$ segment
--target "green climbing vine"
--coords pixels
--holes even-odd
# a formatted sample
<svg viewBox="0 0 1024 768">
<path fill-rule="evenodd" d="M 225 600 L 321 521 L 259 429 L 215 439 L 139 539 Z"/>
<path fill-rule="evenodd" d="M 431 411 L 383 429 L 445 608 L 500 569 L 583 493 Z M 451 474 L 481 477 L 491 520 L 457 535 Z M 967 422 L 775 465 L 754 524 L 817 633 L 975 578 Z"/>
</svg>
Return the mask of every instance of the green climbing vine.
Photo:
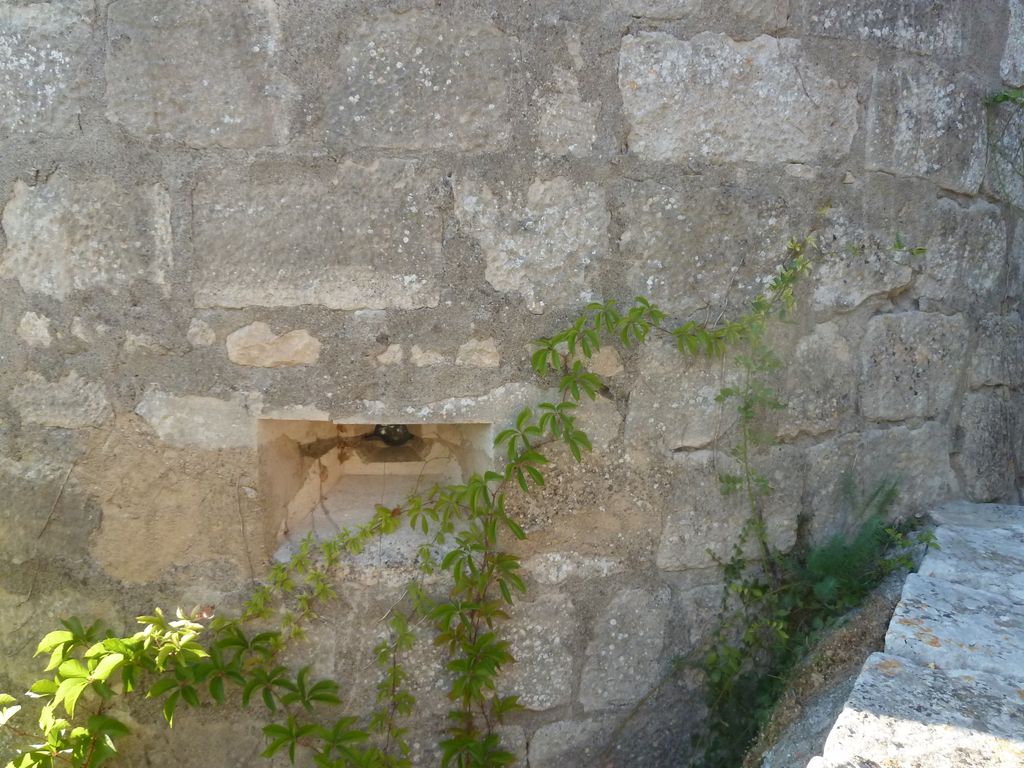
<svg viewBox="0 0 1024 768">
<path fill-rule="evenodd" d="M 177 708 L 234 703 L 262 709 L 267 758 L 284 753 L 293 764 L 303 752 L 320 768 L 400 768 L 411 765 L 406 722 L 416 707 L 404 663 L 417 638 L 413 626 L 426 621 L 432 626 L 435 643 L 447 650 L 451 683 L 447 735 L 440 744 L 442 768 L 486 768 L 511 764 L 516 758 L 500 740 L 499 728 L 520 706 L 515 696 L 498 693 L 499 674 L 515 660 L 497 628 L 525 588 L 518 558 L 500 547 L 503 537 L 525 538 L 525 531 L 508 512 L 508 493 L 514 486 L 526 493 L 544 485 L 550 446 L 563 444 L 577 462 L 593 448 L 575 413 L 584 400 L 597 398 L 605 385 L 585 362 L 611 341 L 634 348 L 656 335 L 671 338 L 681 355 L 717 358 L 738 345 L 748 350 L 737 359 L 748 374 L 742 387 L 721 395 L 740 401 L 741 441 L 735 455 L 744 472 L 726 481 L 748 495 L 755 513 L 750 529 L 762 540 L 764 526 L 759 501 L 768 483 L 753 471 L 750 458 L 755 412 L 775 405 L 757 377 L 778 363 L 762 343 L 766 323 L 793 308 L 795 283 L 807 272 L 809 241 L 791 241 L 786 264 L 744 316 L 714 325 L 690 321 L 672 325 L 661 308 L 642 297 L 623 308 L 613 301 L 592 304 L 562 332 L 537 340 L 531 361 L 534 371 L 558 392 L 558 397 L 525 410 L 494 441 L 506 456 L 503 470 L 475 474 L 463 484 L 437 485 L 394 508 L 378 506 L 368 523 L 319 542 L 308 536 L 288 562 L 273 565 L 266 584 L 256 587 L 236 619 L 201 609 L 169 619 L 159 610 L 138 619 L 141 629 L 124 637 L 71 618 L 41 640 L 36 655 L 49 655 L 46 674 L 32 685 L 28 698 L 0 697 L 0 722 L 23 744 L 7 768 L 95 768 L 116 757 L 116 742 L 130 731 L 113 706 L 116 697 L 136 695 L 160 702 L 167 725 L 173 726 Z M 304 636 L 307 624 L 336 596 L 335 576 L 347 556 L 359 554 L 372 540 L 395 531 L 407 524 L 427 537 L 417 558 L 423 575 L 445 573 L 450 585 L 443 596 L 431 595 L 419 579 L 407 588 L 408 599 L 391 613 L 388 637 L 373 650 L 380 678 L 373 712 L 365 719 L 343 711 L 338 682 L 314 677 L 310 666 L 291 671 L 281 660 L 283 649 Z"/>
</svg>

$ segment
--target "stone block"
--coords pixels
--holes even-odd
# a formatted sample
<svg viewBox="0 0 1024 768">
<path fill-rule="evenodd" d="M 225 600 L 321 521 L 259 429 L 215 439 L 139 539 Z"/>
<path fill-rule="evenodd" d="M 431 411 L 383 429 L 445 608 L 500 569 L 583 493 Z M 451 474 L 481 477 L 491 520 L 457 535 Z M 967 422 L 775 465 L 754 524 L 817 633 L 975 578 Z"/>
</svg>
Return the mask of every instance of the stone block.
<svg viewBox="0 0 1024 768">
<path fill-rule="evenodd" d="M 786 246 L 792 234 L 810 229 L 815 208 L 819 205 L 805 189 L 805 183 L 779 174 L 766 172 L 752 177 L 721 174 L 677 177 L 667 184 L 650 181 L 625 182 L 617 194 L 624 227 L 618 247 L 625 263 L 628 288 L 636 294 L 646 295 L 676 316 L 683 317 L 706 308 L 743 307 L 760 292 L 786 258 Z"/>
<path fill-rule="evenodd" d="M 980 320 L 978 328 L 978 338 L 969 371 L 969 380 L 972 387 L 1003 385 L 1014 387 L 1018 387 L 1024 384 L 1024 325 L 1019 314 L 1013 313 L 1005 315 L 987 315 Z"/>
<path fill-rule="evenodd" d="M 511 619 L 503 630 L 510 643 L 515 663 L 503 671 L 499 685 L 505 694 L 518 694 L 519 701 L 527 710 L 542 711 L 570 703 L 575 676 L 573 650 L 579 629 L 579 623 L 572 600 L 565 594 L 540 594 L 534 602 L 518 602 L 511 612 Z"/>
<path fill-rule="evenodd" d="M 66 0 L 60 3 L 4 4 L 0 9 L 0 137 L 14 134 L 51 135 L 67 135 L 78 129 L 77 118 L 84 104 L 85 75 L 94 6 L 89 0 Z"/>
<path fill-rule="evenodd" d="M 904 586 L 901 601 L 897 606 L 885 638 L 885 652 L 898 654 L 921 666 L 931 666 L 940 670 L 973 670 L 998 675 L 1024 670 L 1024 609 L 1002 596 L 911 573 Z"/>
<path fill-rule="evenodd" d="M 135 136 L 180 142 L 192 147 L 253 148 L 283 144 L 288 138 L 291 103 L 295 95 L 292 85 L 275 70 L 278 53 L 278 25 L 275 4 L 248 0 L 120 0 L 109 8 L 107 27 L 106 86 L 107 117 Z"/>
<path fill-rule="evenodd" d="M 617 9 L 631 16 L 641 17 L 656 20 L 672 20 L 681 19 L 697 13 L 701 10 L 702 0 L 615 0 L 614 4 Z"/>
<path fill-rule="evenodd" d="M 23 375 L 22 383 L 15 385 L 8 396 L 9 401 L 18 413 L 23 422 L 46 426 L 72 429 L 101 426 L 111 418 L 112 411 L 102 384 L 84 379 L 72 370 L 67 376 L 49 383 L 42 375 L 31 371 Z"/>
<path fill-rule="evenodd" d="M 191 446 L 213 450 L 224 448 L 256 448 L 256 421 L 259 411 L 258 405 L 247 401 L 244 397 L 239 396 L 232 400 L 192 395 L 177 396 L 165 392 L 153 385 L 147 389 L 136 410 L 154 430 L 161 440 L 175 446 Z"/>
<path fill-rule="evenodd" d="M 961 440 L 959 462 L 963 474 L 965 491 L 972 500 L 980 502 L 1006 500 L 1012 493 L 1015 497 L 1015 465 L 1012 438 L 1014 416 L 1008 403 L 998 392 L 969 392 L 965 398 L 960 415 L 960 434 Z"/>
<path fill-rule="evenodd" d="M 855 88 L 841 86 L 805 56 L 800 41 L 762 36 L 748 42 L 737 42 L 722 34 L 702 33 L 686 42 L 662 32 L 645 32 L 623 38 L 619 62 L 619 85 L 629 129 L 628 148 L 646 160 L 680 162 L 707 160 L 715 162 L 808 163 L 841 157 L 848 152 L 857 127 L 858 108 Z"/>
<path fill-rule="evenodd" d="M 3 209 L 2 228 L 6 235 L 6 247 L 0 254 L 0 277 L 15 278 L 25 292 L 43 294 L 63 300 L 73 292 L 98 288 L 116 293 L 139 279 L 164 284 L 171 259 L 170 200 L 161 186 L 121 186 L 108 176 L 82 177 L 74 180 L 59 174 L 40 186 L 31 187 L 20 181 L 15 184 L 13 196 Z"/>
<path fill-rule="evenodd" d="M 1001 61 L 1000 72 L 1004 82 L 1012 86 L 1024 86 L 1024 0 L 1009 0 L 1010 18 L 1006 44 Z"/>
<path fill-rule="evenodd" d="M 911 285 L 913 278 L 913 269 L 886 245 L 873 240 L 865 243 L 847 243 L 847 249 L 826 253 L 821 262 L 815 264 L 813 295 L 814 307 L 819 310 L 849 310 L 855 308 L 871 297 L 897 293 Z"/>
<path fill-rule="evenodd" d="M 320 305 L 335 309 L 412 309 L 438 305 L 442 264 L 440 217 L 432 201 L 433 176 L 415 163 L 397 160 L 380 160 L 365 166 L 349 162 L 332 169 L 302 169 L 265 164 L 242 171 L 228 171 L 200 179 L 194 194 L 194 237 L 197 266 L 194 288 L 197 305 L 205 307 L 285 306 Z"/>
<path fill-rule="evenodd" d="M 615 724 L 617 718 L 606 716 L 587 720 L 560 721 L 540 727 L 533 735 L 529 742 L 529 768 L 590 768 L 607 745 L 609 735 Z"/>
<path fill-rule="evenodd" d="M 801 434 L 817 435 L 836 428 L 843 417 L 853 413 L 856 402 L 856 379 L 851 351 L 835 323 L 824 323 L 816 327 L 813 332 L 799 341 L 792 361 L 788 367 L 787 384 L 783 396 L 786 401 L 786 409 L 780 413 L 777 434 L 781 437 L 795 437 Z"/>
<path fill-rule="evenodd" d="M 943 524 L 934 531 L 940 548 L 930 548 L 917 570 L 921 577 L 955 583 L 974 589 L 993 593 L 1005 598 L 1020 608 L 1024 605 L 1024 528 L 986 528 Z"/>
<path fill-rule="evenodd" d="M 725 416 L 725 406 L 715 401 L 721 390 L 737 383 L 740 373 L 733 365 L 723 366 L 722 361 L 691 357 L 678 351 L 673 342 L 658 339 L 645 344 L 639 351 L 638 375 L 631 392 L 624 433 L 626 444 L 630 449 L 653 452 L 669 458 L 678 451 L 709 446 L 719 438 L 729 422 Z"/>
<path fill-rule="evenodd" d="M 361 25 L 339 52 L 336 76 L 325 97 L 324 128 L 329 139 L 342 145 L 405 149 L 494 150 L 508 142 L 510 128 L 508 91 L 515 59 L 515 43 L 491 24 L 476 22 L 464 16 L 412 11 L 401 14 L 384 14 Z"/>
<path fill-rule="evenodd" d="M 608 229 L 610 218 L 603 191 L 596 184 L 577 185 L 562 176 L 548 180 L 536 179 L 522 197 L 506 194 L 504 200 L 495 195 L 487 184 L 472 178 L 458 180 L 455 191 L 456 215 L 464 230 L 480 244 L 486 259 L 485 278 L 497 291 L 519 295 L 530 312 L 541 313 L 548 308 L 578 307 L 592 299 L 591 272 L 608 253 Z"/>
<path fill-rule="evenodd" d="M 596 140 L 596 126 L 598 114 L 598 105 L 584 101 L 580 98 L 578 81 L 572 73 L 557 67 L 548 92 L 536 99 L 540 115 L 538 119 L 537 134 L 539 149 L 543 154 L 554 157 L 572 156 L 581 157 L 589 155 Z"/>
<path fill-rule="evenodd" d="M 665 626 L 670 609 L 671 593 L 667 587 L 653 591 L 637 588 L 627 588 L 618 593 L 595 623 L 592 637 L 587 647 L 580 686 L 579 699 L 587 711 L 635 704 L 657 683 L 663 671 L 660 658 L 665 638 Z"/>
<path fill-rule="evenodd" d="M 862 364 L 860 392 L 861 410 L 865 418 L 883 421 L 896 421 L 912 418 L 927 418 L 946 414 L 951 406 L 965 361 L 969 331 L 963 316 L 920 312 L 906 312 L 875 316 L 869 321 L 861 351 Z"/>
<path fill-rule="evenodd" d="M 933 233 L 925 243 L 924 268 L 917 281 L 917 292 L 921 297 L 921 308 L 927 311 L 938 309 L 965 311 L 998 305 L 1005 292 L 1007 239 L 1006 225 L 998 208 L 986 202 L 976 202 L 964 210 L 956 201 L 939 200 L 933 219 Z"/>
<path fill-rule="evenodd" d="M 627 568 L 621 560 L 602 556 L 592 556 L 571 552 L 549 552 L 533 556 L 522 563 L 523 573 L 545 585 L 558 585 L 570 579 L 587 580 L 606 577 L 623 571 Z"/>
<path fill-rule="evenodd" d="M 32 312 L 26 312 L 22 317 L 18 326 L 18 336 L 31 347 L 48 348 L 52 342 L 52 337 L 50 333 L 50 325 L 51 321 L 49 317 Z"/>
<path fill-rule="evenodd" d="M 889 764 L 935 768 L 962 768 L 967 765 L 982 768 L 1006 768 L 1019 762 L 1021 732 L 1024 727 L 1019 691 L 1024 685 L 1024 680 L 1008 675 L 1006 669 L 992 676 L 968 669 L 944 671 L 913 663 L 896 655 L 876 653 L 869 657 L 845 707 L 828 737 L 824 749 L 825 765 L 837 768 L 849 768 Z"/>
<path fill-rule="evenodd" d="M 834 39 L 847 39 L 878 44 L 908 52 L 941 56 L 957 56 L 964 52 L 971 13 L 975 11 L 969 0 L 948 0 L 938 3 L 926 0 L 811 0 L 804 0 L 805 27 L 811 34 Z"/>
<path fill-rule="evenodd" d="M 727 0 L 724 4 L 727 11 L 733 14 L 740 20 L 754 23 L 759 25 L 767 31 L 784 28 L 789 20 L 791 11 L 791 0 Z"/>
<path fill-rule="evenodd" d="M 501 357 L 494 337 L 485 339 L 472 339 L 466 342 L 459 347 L 456 358 L 456 365 L 481 368 L 496 368 L 500 366 Z"/>
<path fill-rule="evenodd" d="M 988 164 L 984 187 L 995 196 L 1019 208 L 1024 208 L 1024 110 L 1014 105 L 1001 104 L 988 107 L 990 124 Z"/>
<path fill-rule="evenodd" d="M 852 534 L 862 522 L 844 499 L 840 484 L 844 473 L 849 473 L 863 495 L 869 493 L 883 480 L 898 480 L 899 497 L 891 514 L 903 516 L 925 512 L 938 503 L 948 500 L 959 492 L 959 485 L 950 463 L 952 440 L 948 430 L 940 424 L 930 423 L 912 431 L 903 426 L 837 437 L 811 447 L 807 452 L 807 501 L 811 518 L 810 536 L 817 544 L 837 533 Z"/>
<path fill-rule="evenodd" d="M 966 194 L 978 192 L 985 169 L 986 128 L 982 101 L 985 95 L 984 88 L 971 76 L 962 72 L 952 73 L 926 62 L 904 61 L 889 67 L 880 68 L 873 79 L 866 121 L 865 169 L 926 178 L 947 189 Z"/>
<path fill-rule="evenodd" d="M 1024 529 L 1024 506 L 1004 504 L 974 503 L 962 501 L 954 501 L 929 510 L 929 516 L 939 525 L 965 527 L 1006 529 Z"/>
<path fill-rule="evenodd" d="M 679 455 L 673 463 L 673 478 L 669 493 L 670 503 L 656 555 L 656 566 L 665 571 L 682 571 L 715 567 L 719 559 L 730 559 L 742 528 L 752 513 L 743 492 L 722 495 L 720 477 L 724 474 L 738 474 L 741 467 L 727 454 L 710 451 L 696 451 Z M 804 485 L 805 466 L 801 450 L 793 446 L 777 446 L 752 455 L 752 468 L 766 478 L 774 491 L 763 498 L 762 507 L 768 539 L 772 547 L 787 552 L 795 543 Z M 747 541 L 744 553 L 751 558 L 759 558 L 761 554 L 756 541 Z"/>
<path fill-rule="evenodd" d="M 278 368 L 312 364 L 318 361 L 322 344 L 305 329 L 293 330 L 279 335 L 274 333 L 266 323 L 256 322 L 230 333 L 226 339 L 226 346 L 229 359 L 236 364 L 251 367 Z"/>
</svg>

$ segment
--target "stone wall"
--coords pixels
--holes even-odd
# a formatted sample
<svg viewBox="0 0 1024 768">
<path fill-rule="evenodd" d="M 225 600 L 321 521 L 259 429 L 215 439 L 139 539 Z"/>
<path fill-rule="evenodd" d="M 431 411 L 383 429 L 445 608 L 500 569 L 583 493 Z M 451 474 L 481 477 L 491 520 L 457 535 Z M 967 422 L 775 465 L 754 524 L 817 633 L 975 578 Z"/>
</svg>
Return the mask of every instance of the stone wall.
<svg viewBox="0 0 1024 768">
<path fill-rule="evenodd" d="M 828 250 L 802 289 L 796 322 L 777 332 L 789 408 L 774 426 L 780 441 L 758 459 L 778 490 L 769 504 L 770 534 L 781 547 L 794 543 L 800 519 L 812 538 L 849 526 L 836 501 L 840 473 L 852 469 L 865 484 L 899 473 L 904 514 L 950 498 L 1016 501 L 1022 440 L 1024 232 L 1011 206 L 1024 204 L 1024 182 L 994 183 L 988 169 L 984 97 L 1005 84 L 1024 84 L 1024 4 L 1019 0 L 537 0 L 497 3 L 469 0 L 5 0 L 0 7 L 0 506 L 0 688 L 24 686 L 35 639 L 64 615 L 102 616 L 119 628 L 154 604 L 236 606 L 271 561 L 256 434 L 260 418 L 360 423 L 483 422 L 499 426 L 547 392 L 530 372 L 528 340 L 557 331 L 591 299 L 649 294 L 678 320 L 738 312 L 780 265 L 788 238 L 814 230 Z M 581 467 L 563 458 L 545 491 L 514 505 L 532 536 L 519 546 L 531 589 L 506 631 L 520 660 L 505 678 L 528 708 L 505 733 L 533 768 L 589 764 L 613 740 L 608 765 L 675 765 L 702 713 L 693 680 L 665 676 L 675 657 L 693 648 L 714 620 L 720 589 L 712 555 L 729 553 L 744 511 L 716 490 L 731 425 L 712 400 L 730 368 L 681 361 L 670 347 L 656 342 L 635 353 L 603 352 L 594 365 L 610 387 L 583 415 L 596 449 Z M 369 560 L 340 587 L 344 600 L 294 655 L 339 678 L 356 710 L 376 683 L 369 653 L 411 570 Z M 263 744 L 252 718 L 182 714 L 170 735 L 141 706 L 133 713 L 144 736 L 132 747 L 149 766 L 251 765 Z M 416 759 L 429 766 L 446 707 L 440 662 L 423 640 L 413 669 L 424 716 L 415 724 Z M 889 248 L 896 235 L 923 254 Z"/>
</svg>

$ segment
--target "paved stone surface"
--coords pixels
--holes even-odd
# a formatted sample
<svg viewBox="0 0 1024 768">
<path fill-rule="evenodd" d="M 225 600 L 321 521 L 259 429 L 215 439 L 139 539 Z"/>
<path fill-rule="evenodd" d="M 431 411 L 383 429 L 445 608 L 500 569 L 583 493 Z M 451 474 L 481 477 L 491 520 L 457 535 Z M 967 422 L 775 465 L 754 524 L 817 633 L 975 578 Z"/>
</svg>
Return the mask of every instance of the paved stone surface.
<svg viewBox="0 0 1024 768">
<path fill-rule="evenodd" d="M 339 310 L 436 307 L 439 299 L 440 221 L 429 195 L 433 176 L 410 161 L 380 160 L 366 165 L 347 162 L 334 169 L 284 171 L 275 165 L 252 167 L 245 171 L 229 171 L 201 179 L 194 194 L 195 244 L 198 267 L 195 289 L 197 305 L 206 307 L 285 306 L 316 304 Z"/>
<path fill-rule="evenodd" d="M 456 183 L 456 215 L 469 234 L 480 244 L 486 259 L 485 279 L 497 290 L 520 295 L 529 311 L 540 314 L 550 307 L 582 306 L 592 298 L 589 275 L 592 268 L 607 254 L 609 215 L 603 191 L 595 184 L 576 185 L 563 176 L 548 180 L 536 179 L 521 197 L 508 194 L 504 199 L 493 193 L 489 186 L 471 177 Z"/>
<path fill-rule="evenodd" d="M 855 89 L 841 86 L 804 55 L 800 41 L 762 36 L 748 42 L 737 42 L 722 34 L 702 33 L 688 41 L 660 32 L 646 32 L 624 37 L 620 51 L 619 84 L 629 129 L 628 148 L 645 159 L 682 162 L 698 159 L 761 162 L 813 162 L 822 158 L 837 158 L 847 153 L 857 128 L 858 112 Z"/>
<path fill-rule="evenodd" d="M 339 53 L 337 78 L 326 98 L 325 124 L 328 137 L 342 144 L 411 149 L 445 148 L 466 150 L 499 149 L 509 138 L 508 101 L 508 82 L 514 58 L 514 43 L 491 24 L 481 24 L 456 15 L 449 17 L 416 11 L 401 14 L 385 15 L 363 24 Z"/>
<path fill-rule="evenodd" d="M 873 82 L 867 114 L 865 164 L 866 169 L 927 178 L 952 191 L 970 194 L 978 190 L 984 173 L 986 133 L 983 110 L 978 107 L 985 94 L 983 87 L 969 75 L 951 73 L 924 62 L 906 62 L 895 66 L 880 68 Z"/>
<path fill-rule="evenodd" d="M 936 313 L 908 312 L 876 316 L 869 321 L 862 348 L 861 410 L 867 418 L 885 421 L 896 421 L 908 418 L 929 418 L 947 411 L 956 392 L 968 341 L 968 326 L 963 316 L 948 316 Z"/>
<path fill-rule="evenodd" d="M 16 278 L 24 291 L 64 299 L 73 292 L 99 288 L 117 293 L 139 279 L 163 284 L 171 259 L 170 200 L 160 185 L 124 187 L 108 176 L 72 179 L 58 175 L 33 188 L 22 182 L 15 183 L 13 196 L 3 209 L 2 227 L 6 237 L 6 247 L 0 254 L 0 277 Z"/>
<path fill-rule="evenodd" d="M 1024 582 L 1021 575 L 1024 563 L 1024 507 L 955 502 L 931 513 L 940 524 L 935 534 L 942 549 L 929 551 L 918 572 L 909 576 L 887 633 L 884 652 L 870 656 L 826 742 L 821 757 L 813 759 L 807 768 L 835 768 L 897 765 L 908 768 L 1010 768 L 1024 764 Z"/>
<path fill-rule="evenodd" d="M 29 5 L 6 3 L 0 9 L 0 137 L 12 134 L 68 134 L 77 129 L 77 119 L 82 107 L 83 72 L 91 30 L 91 21 L 95 6 L 90 0 L 66 0 L 60 3 L 36 3 Z"/>
<path fill-rule="evenodd" d="M 665 624 L 669 613 L 671 594 L 667 588 L 653 592 L 630 587 L 617 594 L 595 624 L 593 637 L 587 647 L 578 698 L 587 711 L 634 704 L 657 682 L 662 671 L 660 658 L 665 636 Z"/>
<path fill-rule="evenodd" d="M 288 136 L 289 108 L 295 96 L 294 87 L 274 69 L 278 48 L 278 27 L 274 3 L 227 0 L 121 0 L 111 5 L 108 14 L 106 73 L 107 116 L 134 135 L 178 141 L 193 147 L 252 148 L 285 143 Z"/>
</svg>

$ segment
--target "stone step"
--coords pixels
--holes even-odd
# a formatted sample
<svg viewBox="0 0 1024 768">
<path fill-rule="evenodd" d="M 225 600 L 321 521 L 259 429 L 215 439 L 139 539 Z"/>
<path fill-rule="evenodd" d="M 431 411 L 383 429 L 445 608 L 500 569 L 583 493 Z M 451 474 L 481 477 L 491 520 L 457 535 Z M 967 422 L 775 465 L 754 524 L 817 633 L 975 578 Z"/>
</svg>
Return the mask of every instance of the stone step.
<svg viewBox="0 0 1024 768">
<path fill-rule="evenodd" d="M 932 669 L 886 653 L 874 653 L 867 661 L 844 708 L 826 742 L 822 758 L 814 759 L 807 768 L 857 768 L 887 766 L 907 768 L 1017 768 L 1024 765 L 1024 667 L 1006 667 L 1017 671 L 1018 678 L 1007 674 L 991 675 L 974 671 Z"/>
<path fill-rule="evenodd" d="M 981 504 L 961 501 L 948 503 L 930 512 L 929 515 L 939 526 L 948 525 L 988 528 L 1024 528 L 1024 506 L 997 504 Z"/>
<path fill-rule="evenodd" d="M 1024 528 L 1004 529 L 989 529 L 956 525 L 944 525 L 936 530 L 935 535 L 941 549 L 930 549 L 917 571 L 924 576 L 999 594 L 1018 605 L 1024 605 Z"/>
</svg>

